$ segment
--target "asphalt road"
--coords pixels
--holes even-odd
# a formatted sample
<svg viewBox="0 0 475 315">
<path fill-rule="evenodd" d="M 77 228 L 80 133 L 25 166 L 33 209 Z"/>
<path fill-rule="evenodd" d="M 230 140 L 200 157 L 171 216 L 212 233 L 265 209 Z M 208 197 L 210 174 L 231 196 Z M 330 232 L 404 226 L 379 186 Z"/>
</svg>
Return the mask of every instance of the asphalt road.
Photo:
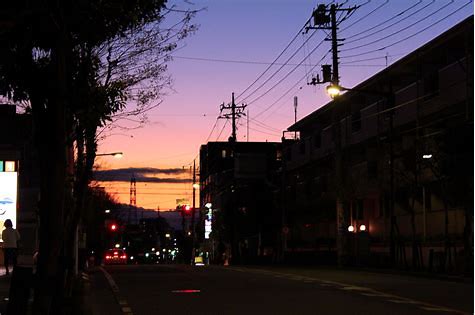
<svg viewBox="0 0 475 315">
<path fill-rule="evenodd" d="M 331 270 L 314 270 L 270 268 L 222 267 L 211 266 L 197 267 L 178 265 L 130 265 L 128 266 L 109 266 L 98 269 L 91 274 L 92 286 L 91 302 L 96 315 L 132 314 L 139 315 L 162 314 L 351 314 L 473 314 L 473 284 L 448 282 L 429 279 L 409 278 L 401 276 Z"/>
</svg>

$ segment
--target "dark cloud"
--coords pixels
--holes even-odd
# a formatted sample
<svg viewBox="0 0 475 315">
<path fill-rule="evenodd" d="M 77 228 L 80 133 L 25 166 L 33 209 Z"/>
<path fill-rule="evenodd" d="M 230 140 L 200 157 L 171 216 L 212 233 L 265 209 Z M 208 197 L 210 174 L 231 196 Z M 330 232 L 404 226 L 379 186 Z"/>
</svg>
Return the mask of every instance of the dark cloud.
<svg viewBox="0 0 475 315">
<path fill-rule="evenodd" d="M 94 171 L 94 180 L 101 181 L 116 181 L 129 182 L 134 175 L 137 182 L 164 183 L 187 183 L 193 181 L 189 178 L 173 177 L 154 177 L 154 175 L 161 174 L 170 176 L 171 175 L 179 175 L 187 173 L 188 169 L 174 168 L 163 169 L 155 168 L 122 168 L 120 169 L 100 170 Z"/>
</svg>

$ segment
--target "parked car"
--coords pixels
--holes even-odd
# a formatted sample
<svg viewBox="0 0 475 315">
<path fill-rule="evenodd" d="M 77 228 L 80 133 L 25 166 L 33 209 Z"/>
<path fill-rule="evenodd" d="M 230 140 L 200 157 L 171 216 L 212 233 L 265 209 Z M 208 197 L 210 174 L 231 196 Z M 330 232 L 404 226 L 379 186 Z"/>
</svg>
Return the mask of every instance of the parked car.
<svg viewBox="0 0 475 315">
<path fill-rule="evenodd" d="M 127 264 L 127 255 L 125 251 L 126 250 L 118 249 L 110 249 L 105 251 L 104 262 L 104 264 L 108 265 L 111 264 Z"/>
</svg>

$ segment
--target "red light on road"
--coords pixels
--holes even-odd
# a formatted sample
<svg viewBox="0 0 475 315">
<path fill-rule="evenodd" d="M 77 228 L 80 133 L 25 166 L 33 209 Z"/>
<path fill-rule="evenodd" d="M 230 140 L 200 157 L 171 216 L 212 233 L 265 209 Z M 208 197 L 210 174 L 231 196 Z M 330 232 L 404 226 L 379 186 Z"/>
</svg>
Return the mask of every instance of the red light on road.
<svg viewBox="0 0 475 315">
<path fill-rule="evenodd" d="M 112 224 L 110 227 L 111 230 L 113 231 L 117 230 L 117 225 L 116 224 Z"/>
<path fill-rule="evenodd" d="M 185 289 L 183 290 L 173 290 L 172 293 L 198 293 L 202 292 L 200 290 L 192 289 Z"/>
</svg>

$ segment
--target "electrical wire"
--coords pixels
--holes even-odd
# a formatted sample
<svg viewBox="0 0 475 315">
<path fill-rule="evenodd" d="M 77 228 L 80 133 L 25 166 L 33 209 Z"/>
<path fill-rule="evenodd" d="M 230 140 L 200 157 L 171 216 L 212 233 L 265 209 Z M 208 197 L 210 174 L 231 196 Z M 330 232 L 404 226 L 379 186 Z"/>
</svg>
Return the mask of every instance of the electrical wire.
<svg viewBox="0 0 475 315">
<path fill-rule="evenodd" d="M 394 32 L 381 38 L 377 39 L 371 41 L 371 44 L 374 44 L 389 38 L 393 36 L 398 35 L 407 30 L 429 18 L 438 13 L 447 7 L 454 3 L 455 0 L 451 0 L 451 1 L 434 11 L 413 23 Z M 346 44 L 356 42 L 360 42 L 360 41 L 378 33 L 399 23 L 400 21 L 392 24 L 382 29 L 364 36 L 359 38 L 354 39 L 345 43 Z M 341 50 L 342 52 L 357 49 L 368 46 L 368 44 L 360 44 L 362 45 L 346 48 Z M 432 4 L 433 2 L 424 7 L 420 9 L 424 9 L 428 6 Z"/>
<path fill-rule="evenodd" d="M 340 32 L 342 32 L 346 30 L 360 22 L 375 12 L 383 7 L 389 3 L 389 0 L 387 0 L 379 6 L 374 9 L 364 16 L 360 18 L 353 23 L 340 30 Z M 366 4 L 370 2 L 365 3 Z M 361 4 L 360 7 L 362 6 Z"/>
<path fill-rule="evenodd" d="M 351 37 L 358 36 L 367 32 L 373 30 L 378 27 L 385 24 L 390 21 L 402 15 L 413 8 L 417 6 L 421 3 L 423 2 L 423 0 L 419 0 L 416 4 L 411 5 L 410 7 L 405 9 L 397 14 L 382 22 L 358 33 L 346 36 Z M 434 2 L 435 0 L 431 1 Z"/>
<path fill-rule="evenodd" d="M 426 27 L 413 34 L 406 37 L 402 39 L 382 47 L 364 52 L 356 54 L 344 56 L 340 57 L 342 58 L 349 58 L 361 56 L 365 55 L 384 50 L 388 48 L 396 45 L 422 33 L 443 21 L 444 20 L 458 12 L 471 3 L 472 3 L 472 0 L 470 0 L 470 1 L 449 14 L 440 19 Z"/>
<path fill-rule="evenodd" d="M 221 136 L 221 135 L 223 132 L 228 122 L 228 119 L 227 121 L 226 119 L 225 124 L 223 124 L 223 126 L 216 140 L 217 142 Z"/>
<path fill-rule="evenodd" d="M 258 117 L 269 110 L 274 106 L 281 100 L 286 96 L 299 85 L 301 81 L 303 81 L 306 77 L 306 75 L 305 75 L 300 79 L 290 88 L 281 96 L 275 101 L 265 109 L 257 114 L 257 115 L 253 117 L 256 118 Z M 331 51 L 330 49 L 320 60 L 319 62 L 320 62 L 326 58 L 327 56 Z M 318 63 L 310 70 L 312 71 L 318 64 Z"/>
<path fill-rule="evenodd" d="M 262 94 L 254 99 L 252 101 L 248 102 L 248 105 L 253 103 L 260 99 L 266 95 L 272 90 L 276 87 L 281 83 L 289 76 L 299 67 L 297 66 L 296 66 L 290 71 L 282 78 L 275 84 L 267 90 Z M 324 38 L 310 53 L 306 58 L 305 56 L 299 64 L 301 64 L 312 54 L 319 48 L 324 41 Z"/>
<path fill-rule="evenodd" d="M 277 70 L 272 73 L 270 77 L 269 77 L 262 83 L 245 97 L 240 101 L 236 102 L 240 102 L 244 101 L 249 98 L 253 95 L 266 84 L 277 74 L 281 71 L 284 67 L 305 45 L 316 33 L 316 31 L 314 31 L 305 41 L 302 45 L 300 45 L 294 53 L 285 61 L 283 65 L 280 66 Z M 299 65 L 293 66 L 295 67 L 294 69 L 302 65 L 303 61 L 297 64 Z M 320 44 L 323 43 L 323 39 L 320 43 Z M 310 54 L 305 59 L 306 60 Z M 242 95 L 243 93 L 239 94 Z"/>
<path fill-rule="evenodd" d="M 245 93 L 259 80 L 264 76 L 275 63 L 285 52 L 292 44 L 297 38 L 300 34 L 305 28 L 308 23 L 310 22 L 311 18 L 311 16 L 305 23 L 302 27 L 293 38 L 281 52 L 274 60 L 255 80 L 237 96 L 236 99 L 240 97 Z"/>
</svg>

